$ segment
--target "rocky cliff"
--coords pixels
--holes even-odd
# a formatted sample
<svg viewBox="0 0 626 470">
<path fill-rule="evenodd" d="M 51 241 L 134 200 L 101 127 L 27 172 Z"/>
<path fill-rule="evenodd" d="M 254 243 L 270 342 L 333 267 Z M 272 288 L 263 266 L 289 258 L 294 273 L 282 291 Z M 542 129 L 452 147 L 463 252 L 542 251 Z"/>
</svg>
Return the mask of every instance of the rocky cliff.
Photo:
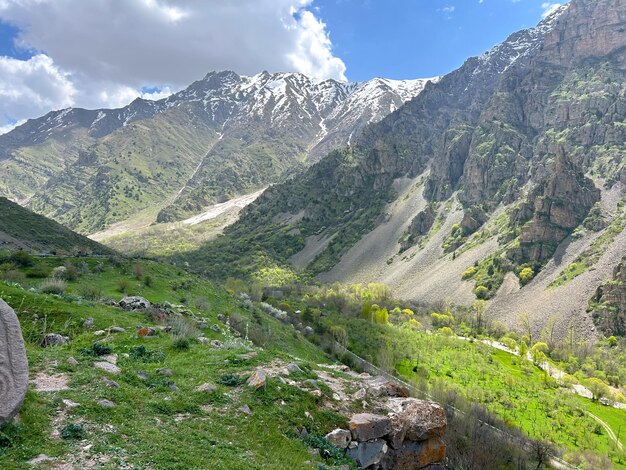
<svg viewBox="0 0 626 470">
<path fill-rule="evenodd" d="M 590 302 L 590 310 L 593 315 L 594 322 L 602 332 L 608 336 L 613 335 L 626 335 L 626 261 L 622 261 L 615 269 L 613 275 L 613 279 L 599 287 Z"/>
</svg>

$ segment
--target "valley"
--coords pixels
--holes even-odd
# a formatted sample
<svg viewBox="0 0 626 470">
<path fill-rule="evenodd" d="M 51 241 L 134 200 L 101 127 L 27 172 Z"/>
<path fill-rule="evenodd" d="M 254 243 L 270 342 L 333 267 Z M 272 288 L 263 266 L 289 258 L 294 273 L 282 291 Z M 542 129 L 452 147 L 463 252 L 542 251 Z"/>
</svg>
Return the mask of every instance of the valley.
<svg viewBox="0 0 626 470">
<path fill-rule="evenodd" d="M 11 118 L 0 143 L 0 469 L 68 470 L 88 469 L 297 469 L 342 470 L 626 469 L 626 2 L 622 0 L 572 0 L 541 5 L 536 25 L 518 31 L 480 55 L 459 61 L 454 71 L 432 78 L 347 81 L 341 67 L 328 76 L 319 73 L 214 71 L 172 92 L 167 85 L 137 87 L 140 97 L 121 107 L 86 109 L 73 105 L 26 121 Z M 326 24 L 316 19 L 326 9 L 304 2 L 278 22 L 292 33 L 309 21 L 319 36 L 303 36 L 290 63 L 297 64 L 309 41 L 322 40 L 321 60 L 332 52 Z M 164 31 L 190 18 L 165 2 L 145 2 L 167 16 Z M 469 5 L 436 8 L 439 20 L 451 25 Z M 206 48 L 226 47 L 212 37 Z M 496 8 L 481 1 L 474 9 Z M 79 80 L 69 72 L 60 78 Z"/>
</svg>

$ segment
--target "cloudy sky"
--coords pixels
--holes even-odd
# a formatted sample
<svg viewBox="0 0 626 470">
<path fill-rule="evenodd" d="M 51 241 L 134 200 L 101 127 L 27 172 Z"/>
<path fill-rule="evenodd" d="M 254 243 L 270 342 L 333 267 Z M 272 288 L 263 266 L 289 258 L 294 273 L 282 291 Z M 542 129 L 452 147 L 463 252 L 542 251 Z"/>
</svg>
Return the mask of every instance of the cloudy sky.
<svg viewBox="0 0 626 470">
<path fill-rule="evenodd" d="M 184 87 L 212 70 L 230 69 L 247 76 L 262 71 L 298 71 L 319 79 L 364 80 L 377 76 L 392 78 L 417 78 L 444 74 L 456 68 L 469 56 L 478 54 L 506 38 L 513 31 L 536 24 L 557 3 L 537 0 L 39 0 L 0 0 L 0 134 L 29 118 L 38 117 L 53 109 L 75 106 L 91 108 L 123 106 L 136 97 L 159 98 Z"/>
</svg>

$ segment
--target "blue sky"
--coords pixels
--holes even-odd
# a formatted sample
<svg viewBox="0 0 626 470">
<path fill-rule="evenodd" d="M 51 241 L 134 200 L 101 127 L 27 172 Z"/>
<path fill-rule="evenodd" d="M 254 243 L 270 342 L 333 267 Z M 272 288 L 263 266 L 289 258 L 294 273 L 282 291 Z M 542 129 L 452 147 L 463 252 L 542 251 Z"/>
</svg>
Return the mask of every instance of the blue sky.
<svg viewBox="0 0 626 470">
<path fill-rule="evenodd" d="M 124 106 L 137 97 L 156 99 L 183 88 L 212 70 L 232 70 L 245 76 L 265 71 L 301 72 L 313 78 L 363 81 L 375 77 L 399 79 L 424 78 L 448 73 L 461 65 L 468 57 L 480 54 L 505 39 L 511 33 L 537 24 L 544 13 L 559 3 L 543 0 L 114 0 L 0 0 L 0 134 L 9 130 L 17 123 L 66 107 L 111 108 Z"/>
<path fill-rule="evenodd" d="M 316 0 L 313 4 L 319 8 L 318 14 L 327 25 L 336 55 L 343 60 L 347 68 L 346 74 L 350 80 L 366 80 L 375 76 L 398 79 L 427 77 L 445 74 L 457 68 L 469 57 L 478 55 L 504 40 L 513 32 L 533 26 L 540 21 L 543 13 L 553 3 L 542 0 L 457 0 L 453 1 L 431 0 Z"/>
</svg>

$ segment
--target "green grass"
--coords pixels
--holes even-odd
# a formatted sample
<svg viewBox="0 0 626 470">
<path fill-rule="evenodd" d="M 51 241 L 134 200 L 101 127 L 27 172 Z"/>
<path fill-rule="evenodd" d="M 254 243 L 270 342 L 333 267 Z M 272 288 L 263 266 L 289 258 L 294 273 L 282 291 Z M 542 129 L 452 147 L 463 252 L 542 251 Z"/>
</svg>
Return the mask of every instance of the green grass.
<svg viewBox="0 0 626 470">
<path fill-rule="evenodd" d="M 42 453 L 62 461 L 78 460 L 75 465 L 85 465 L 85 459 L 105 459 L 101 468 L 115 469 L 124 467 L 166 469 L 216 468 L 221 469 L 274 468 L 278 461 L 286 468 L 314 468 L 321 460 L 311 455 L 305 442 L 297 437 L 297 431 L 305 426 L 312 432 L 323 434 L 345 423 L 343 417 L 320 406 L 317 397 L 269 378 L 267 388 L 255 391 L 245 386 L 232 387 L 220 384 L 219 378 L 231 373 L 246 378 L 257 366 L 264 366 L 273 361 L 300 362 L 306 370 L 328 360 L 322 353 L 299 334 L 269 317 L 242 309 L 233 297 L 204 280 L 167 265 L 143 261 L 143 273 L 154 279 L 149 287 L 131 277 L 136 261 L 111 262 L 100 259 L 88 259 L 89 272 L 70 282 L 65 295 L 55 296 L 29 291 L 39 281 L 27 278 L 24 287 L 0 283 L 0 296 L 15 309 L 22 326 L 32 377 L 39 373 L 68 375 L 69 390 L 43 393 L 29 391 L 17 424 L 0 428 L 0 469 L 28 469 L 27 461 Z M 124 295 L 117 290 L 118 280 L 132 278 L 132 291 L 153 301 L 179 303 L 181 295 L 187 297 L 192 323 L 201 319 L 209 324 L 218 323 L 217 315 L 222 314 L 241 319 L 265 341 L 256 357 L 246 360 L 237 357 L 246 349 L 214 349 L 191 338 L 189 350 L 176 350 L 172 335 L 161 331 L 154 337 L 141 337 L 136 334 L 136 327 L 153 325 L 154 321 L 144 313 L 130 312 L 78 298 L 75 294 L 86 286 L 98 286 L 105 296 L 118 299 Z M 96 341 L 107 346 L 117 355 L 122 374 L 114 377 L 91 366 L 97 358 L 86 354 Z M 44 348 L 38 346 L 45 332 L 57 332 L 70 336 L 71 342 L 67 346 Z M 86 433 L 85 440 L 51 438 L 51 433 L 73 424 L 80 425 Z M 92 332 L 113 325 L 125 327 L 127 332 L 96 337 Z M 36 260 L 49 268 L 78 259 L 46 259 Z M 197 386 L 206 382 L 217 384 L 217 390 L 211 394 L 194 391 Z M 77 402 L 80 406 L 60 413 L 63 398 Z M 103 382 L 104 376 L 116 380 L 121 388 L 107 388 Z M 175 371 L 172 377 L 159 375 L 156 371 L 164 366 Z M 104 408 L 96 403 L 103 398 L 118 404 L 113 408 Z M 209 339 L 225 339 L 211 329 L 203 331 Z M 247 404 L 254 414 L 248 417 L 237 410 Z M 94 327 L 86 330 L 82 325 L 89 316 L 94 319 Z M 66 362 L 69 357 L 77 358 L 79 365 L 73 367 Z M 150 375 L 146 381 L 137 377 L 138 370 Z M 140 345 L 146 349 L 146 355 L 133 353 Z M 80 451 L 88 444 L 93 446 L 89 451 Z M 310 412 L 313 419 L 306 418 L 305 412 Z M 169 388 L 172 382 L 179 390 Z"/>
<path fill-rule="evenodd" d="M 620 423 L 626 423 L 626 411 L 604 406 L 575 395 L 560 387 L 542 371 L 526 360 L 520 365 L 520 358 L 505 352 L 488 347 L 482 343 L 465 341 L 439 334 L 430 334 L 406 326 L 400 327 L 389 325 L 375 327 L 361 320 L 333 317 L 329 322 L 342 325 L 349 333 L 349 348 L 370 361 L 393 368 L 408 381 L 413 381 L 422 391 L 431 388 L 443 390 L 447 397 L 459 396 L 482 405 L 489 411 L 509 425 L 519 428 L 528 436 L 552 442 L 566 453 L 608 455 L 612 457 L 615 468 L 626 468 L 626 456 L 621 455 L 621 464 L 611 441 L 603 431 L 596 435 L 597 423 L 584 412 L 589 410 L 607 422 L 617 434 Z M 626 434 L 622 433 L 622 441 L 626 441 Z"/>
</svg>

